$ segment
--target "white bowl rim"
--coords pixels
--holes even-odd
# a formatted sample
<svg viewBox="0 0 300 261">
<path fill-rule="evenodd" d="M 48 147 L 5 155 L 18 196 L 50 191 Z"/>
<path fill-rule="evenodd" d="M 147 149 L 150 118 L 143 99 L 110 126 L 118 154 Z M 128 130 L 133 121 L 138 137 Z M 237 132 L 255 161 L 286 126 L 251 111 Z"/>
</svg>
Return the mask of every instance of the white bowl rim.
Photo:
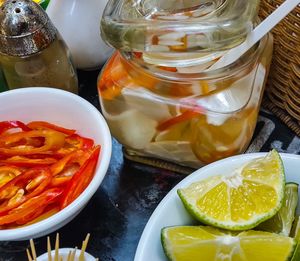
<svg viewBox="0 0 300 261">
<path fill-rule="evenodd" d="M 236 161 L 242 158 L 246 160 L 250 160 L 254 158 L 259 157 L 265 156 L 268 152 L 258 152 L 254 153 L 249 153 L 233 156 L 223 159 L 217 161 L 209 164 L 193 172 L 189 175 L 182 179 L 176 186 L 171 189 L 161 201 L 155 209 L 146 224 L 143 231 L 138 244 L 135 254 L 134 261 L 140 261 L 143 256 L 144 249 L 147 248 L 147 240 L 151 234 L 152 229 L 155 224 L 156 217 L 161 211 L 172 197 L 174 193 L 176 193 L 177 189 L 184 187 L 194 182 L 194 179 L 199 176 L 201 172 L 206 171 L 206 169 L 216 168 L 217 166 L 221 165 L 225 162 L 230 161 Z M 291 158 L 289 159 L 300 160 L 300 155 L 288 153 L 280 153 L 280 156 L 284 159 Z"/>
<path fill-rule="evenodd" d="M 100 176 L 94 175 L 98 178 L 91 182 L 81 195 L 68 206 L 57 213 L 39 222 L 26 226 L 17 228 L 0 230 L 0 241 L 6 241 L 11 240 L 15 241 L 19 240 L 23 240 L 23 238 L 28 238 L 43 232 L 57 224 L 62 223 L 67 218 L 72 216 L 90 200 L 90 197 L 85 197 L 86 194 L 93 195 L 99 187 L 105 175 L 109 165 L 112 151 L 112 145 L 111 134 L 107 124 L 104 118 L 98 109 L 86 100 L 78 95 L 59 89 L 47 87 L 28 87 L 24 88 L 16 89 L 0 93 L 0 97 L 15 94 L 29 93 L 31 91 L 43 93 L 47 93 L 49 92 L 68 97 L 82 103 L 89 108 L 90 111 L 99 118 L 100 123 L 103 128 L 103 143 L 101 145 L 102 160 L 98 170 L 103 174 Z"/>
</svg>

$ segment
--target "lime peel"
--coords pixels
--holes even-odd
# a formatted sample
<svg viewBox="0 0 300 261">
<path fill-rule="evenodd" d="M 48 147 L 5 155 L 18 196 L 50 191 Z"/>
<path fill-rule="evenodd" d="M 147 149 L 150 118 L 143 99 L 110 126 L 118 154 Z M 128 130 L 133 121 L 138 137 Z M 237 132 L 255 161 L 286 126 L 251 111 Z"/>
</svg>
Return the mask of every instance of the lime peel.
<svg viewBox="0 0 300 261">
<path fill-rule="evenodd" d="M 267 220 L 259 225 L 256 229 L 280 234 L 285 236 L 289 236 L 291 232 L 292 226 L 295 219 L 295 213 L 298 202 L 298 186 L 300 186 L 296 183 L 290 182 L 285 185 L 285 190 L 283 202 L 282 206 L 278 212 L 270 219 Z"/>
<path fill-rule="evenodd" d="M 172 261 L 206 260 L 211 260 L 222 261 L 226 256 L 226 260 L 258 260 L 275 261 L 290 260 L 294 252 L 296 245 L 296 240 L 292 238 L 283 236 L 273 233 L 257 231 L 250 231 L 236 232 L 224 231 L 208 226 L 179 226 L 175 227 L 167 227 L 162 229 L 161 234 L 162 246 L 167 257 Z"/>
<path fill-rule="evenodd" d="M 241 230 L 252 229 L 262 222 L 274 216 L 281 207 L 283 200 L 285 179 L 283 165 L 281 158 L 277 151 L 273 150 L 262 158 L 256 158 L 241 168 L 234 171 L 234 174 L 227 176 L 214 176 L 192 184 L 188 188 L 180 189 L 177 192 L 188 212 L 202 223 L 231 230 Z M 203 192 L 197 194 L 196 188 Z M 233 214 L 242 216 L 233 217 Z M 264 198 L 265 202 L 261 202 L 262 198 Z"/>
</svg>

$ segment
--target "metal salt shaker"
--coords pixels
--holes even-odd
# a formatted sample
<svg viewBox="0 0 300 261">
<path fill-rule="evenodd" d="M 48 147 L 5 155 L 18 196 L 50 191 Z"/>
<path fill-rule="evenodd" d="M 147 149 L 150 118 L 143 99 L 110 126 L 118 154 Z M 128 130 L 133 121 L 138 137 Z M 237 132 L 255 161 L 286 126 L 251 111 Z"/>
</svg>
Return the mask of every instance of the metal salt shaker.
<svg viewBox="0 0 300 261">
<path fill-rule="evenodd" d="M 12 89 L 24 87 L 51 87 L 58 88 L 76 93 L 78 92 L 78 84 L 76 72 L 72 63 L 69 51 L 63 40 L 45 12 L 39 5 L 30 0 L 6 0 L 0 8 L 0 66 L 8 89 Z"/>
</svg>

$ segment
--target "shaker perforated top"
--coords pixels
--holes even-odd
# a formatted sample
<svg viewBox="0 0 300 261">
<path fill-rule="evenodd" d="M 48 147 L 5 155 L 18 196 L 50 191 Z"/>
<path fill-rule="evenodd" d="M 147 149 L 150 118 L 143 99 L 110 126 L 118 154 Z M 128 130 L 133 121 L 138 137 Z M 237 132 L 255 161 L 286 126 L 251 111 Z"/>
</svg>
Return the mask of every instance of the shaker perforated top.
<svg viewBox="0 0 300 261">
<path fill-rule="evenodd" d="M 53 25 L 45 11 L 35 2 L 28 0 L 10 0 L 4 2 L 0 9 L 0 52 L 4 54 L 15 56 L 27 56 L 38 52 L 46 48 L 56 39 L 57 30 Z"/>
</svg>

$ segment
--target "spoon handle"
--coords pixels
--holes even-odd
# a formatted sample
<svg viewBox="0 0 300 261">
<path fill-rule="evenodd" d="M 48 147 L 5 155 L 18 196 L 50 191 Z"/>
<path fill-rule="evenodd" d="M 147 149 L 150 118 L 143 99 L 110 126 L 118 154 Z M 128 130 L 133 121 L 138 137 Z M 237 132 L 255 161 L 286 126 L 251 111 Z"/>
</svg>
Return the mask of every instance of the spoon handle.
<svg viewBox="0 0 300 261">
<path fill-rule="evenodd" d="M 235 61 L 245 53 L 265 35 L 270 31 L 286 16 L 299 4 L 300 4 L 300 0 L 287 0 L 283 3 L 264 20 L 251 32 L 248 35 L 246 39 L 243 43 L 236 47 L 231 49 L 227 52 L 215 63 L 207 70 L 217 69 L 229 65 Z"/>
</svg>

